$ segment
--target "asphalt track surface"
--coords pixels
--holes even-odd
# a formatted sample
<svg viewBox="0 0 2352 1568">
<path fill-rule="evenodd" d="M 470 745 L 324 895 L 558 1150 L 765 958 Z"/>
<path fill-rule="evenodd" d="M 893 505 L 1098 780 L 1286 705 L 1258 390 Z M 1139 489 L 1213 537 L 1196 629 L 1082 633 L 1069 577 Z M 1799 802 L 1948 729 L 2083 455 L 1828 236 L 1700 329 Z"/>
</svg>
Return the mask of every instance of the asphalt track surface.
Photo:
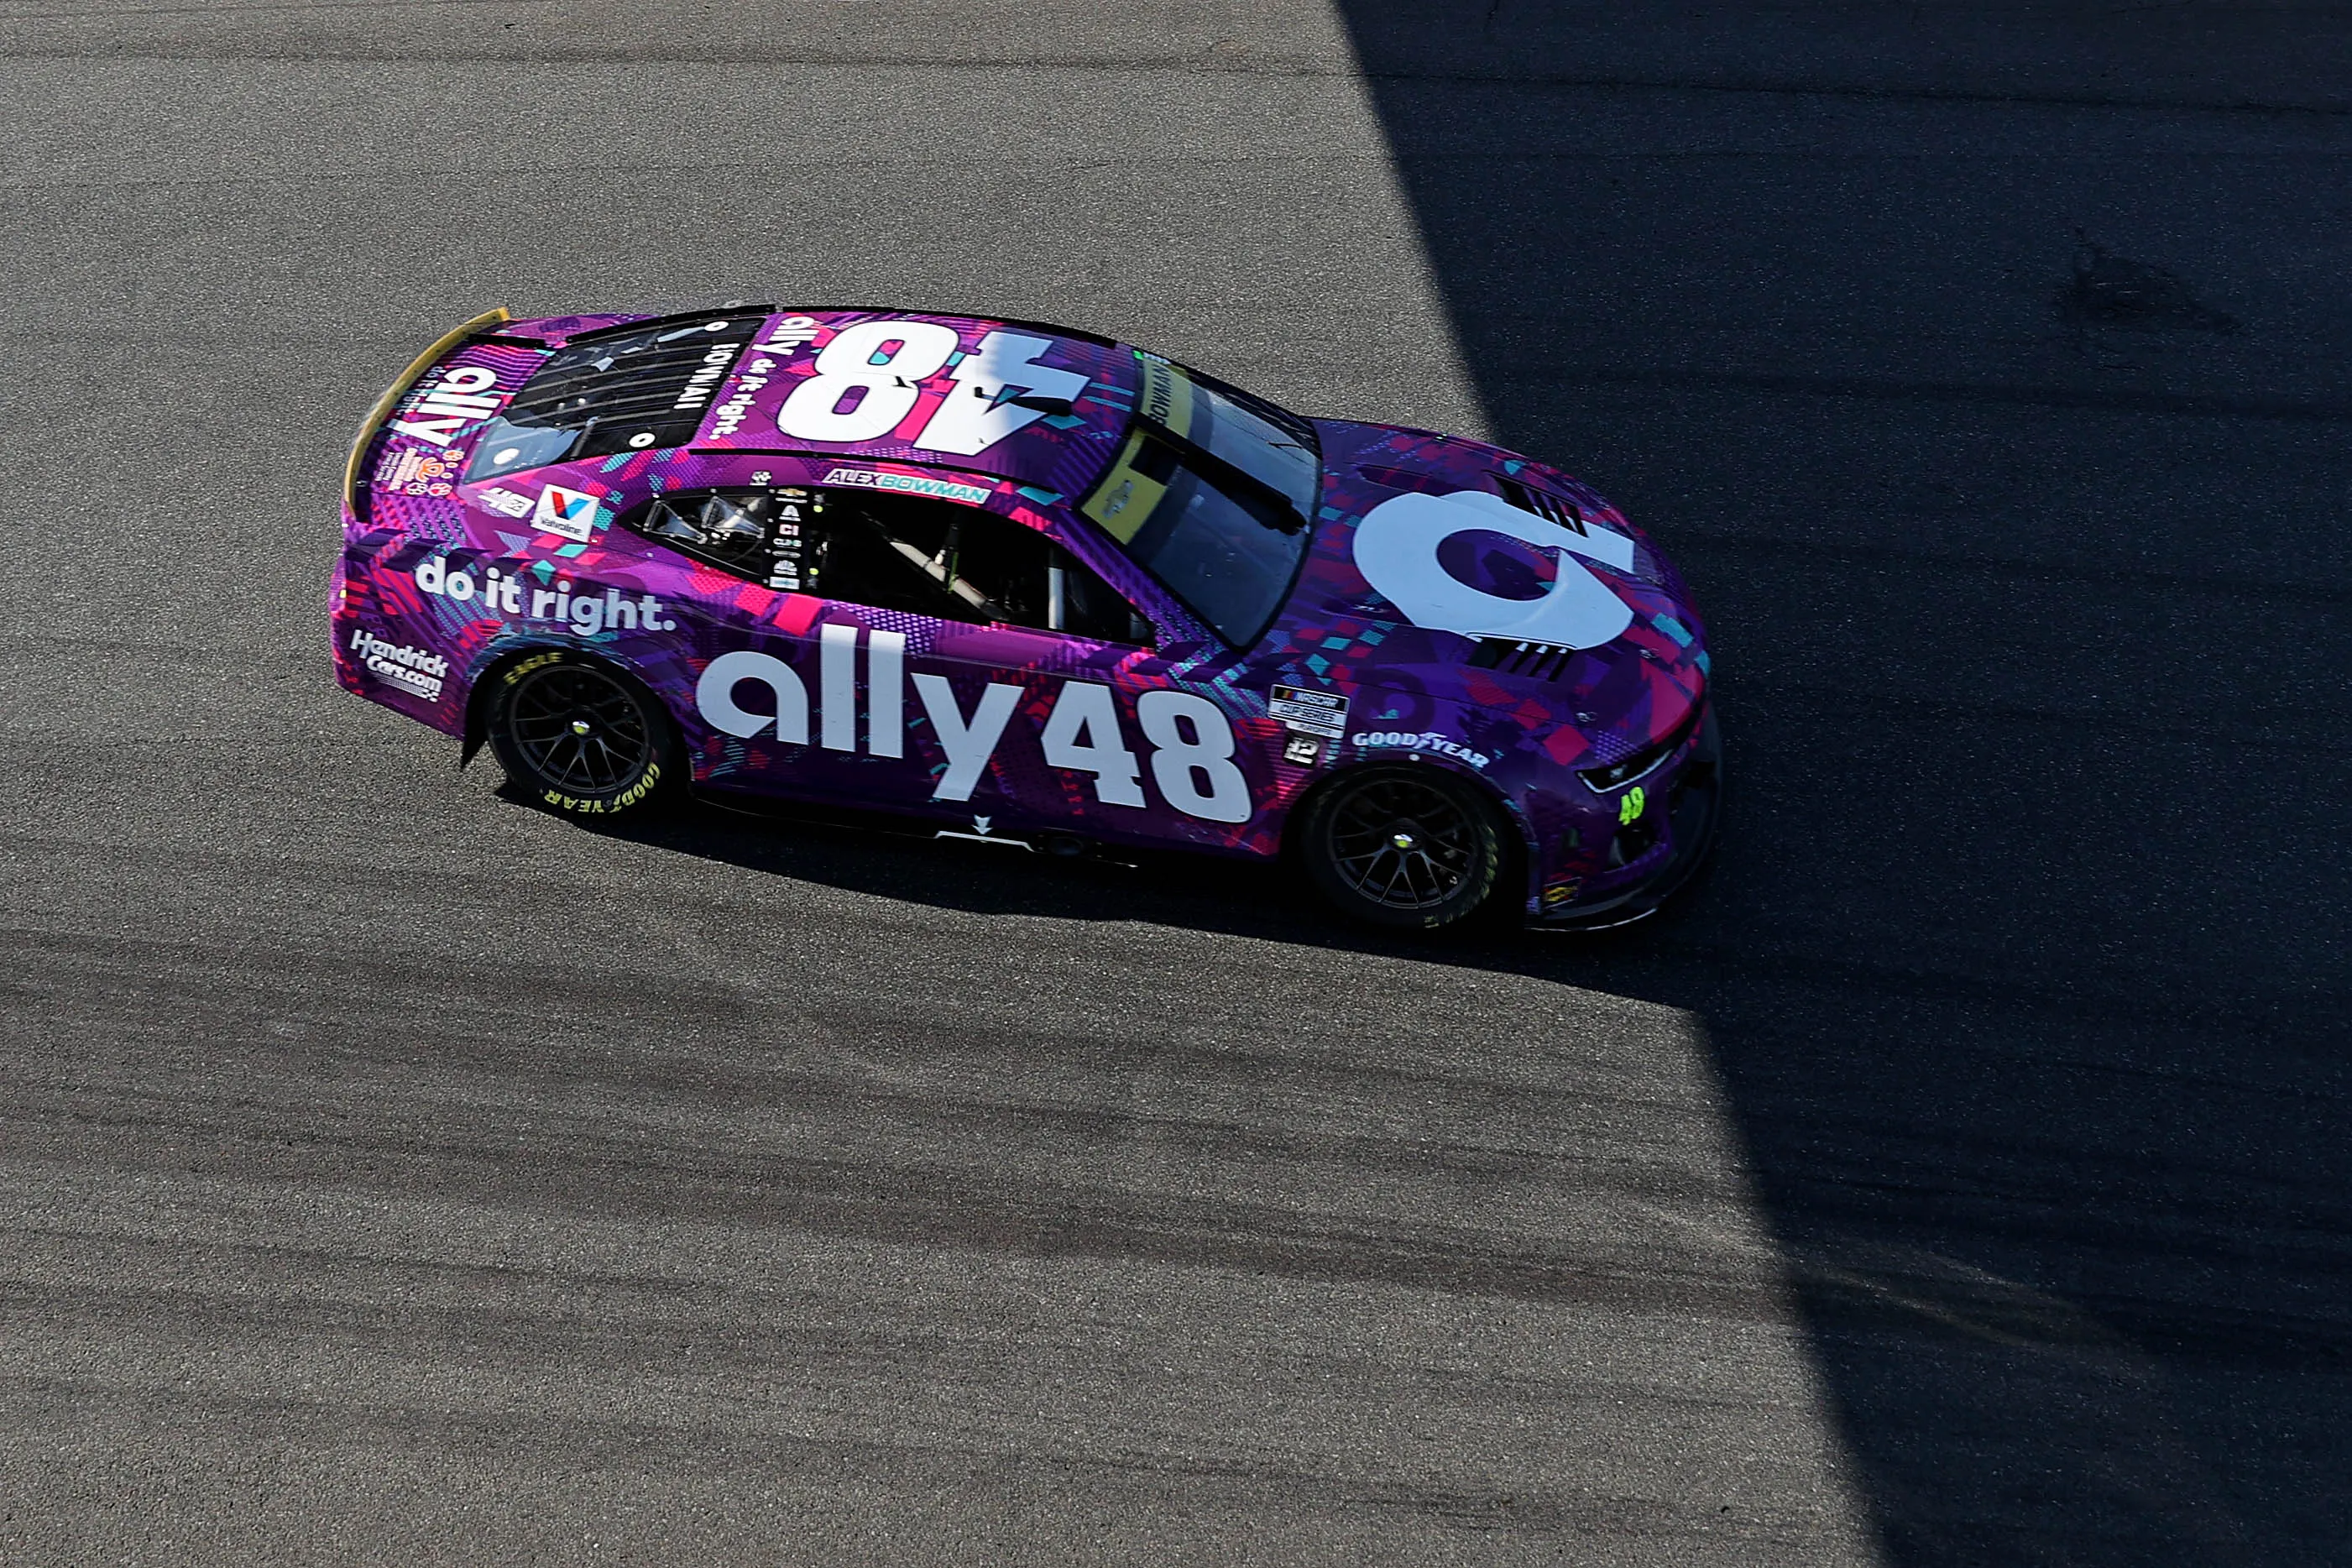
<svg viewBox="0 0 2352 1568">
<path fill-rule="evenodd" d="M 37 4 L 2 11 L 0 372 L 0 1562 L 2303 1563 L 2352 1562 L 2352 1107 L 2347 1083 L 2352 615 L 2352 17 L 2340 6 L 1316 6 Z M 1067 866 L 720 815 L 604 837 L 516 804 L 442 740 L 334 689 L 322 644 L 333 482 L 354 417 L 419 344 L 492 302 L 530 312 L 742 300 L 966 306 L 1118 332 L 1317 411 L 1484 432 L 1581 474 L 1661 535 L 1710 614 L 1739 797 L 1718 868 L 1687 906 L 1622 939 L 1412 945 L 1340 930 L 1278 879 Z"/>
</svg>

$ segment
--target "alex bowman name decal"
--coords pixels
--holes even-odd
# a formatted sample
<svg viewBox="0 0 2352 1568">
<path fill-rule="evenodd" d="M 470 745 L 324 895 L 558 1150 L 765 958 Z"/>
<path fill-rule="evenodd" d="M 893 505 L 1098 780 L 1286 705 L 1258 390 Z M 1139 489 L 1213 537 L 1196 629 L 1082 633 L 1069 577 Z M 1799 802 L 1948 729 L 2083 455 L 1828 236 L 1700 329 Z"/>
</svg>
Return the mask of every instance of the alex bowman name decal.
<svg viewBox="0 0 2352 1568">
<path fill-rule="evenodd" d="M 1623 599 L 1572 556 L 1589 559 L 1625 573 L 1633 570 L 1634 546 L 1629 537 L 1596 527 L 1581 534 L 1513 506 L 1497 495 L 1465 490 L 1443 496 L 1412 493 L 1396 495 L 1367 511 L 1353 538 L 1354 560 L 1366 580 L 1417 626 L 1473 637 L 1504 637 L 1581 648 L 1599 647 L 1617 637 L 1632 624 L 1633 611 Z M 1499 533 L 1559 553 L 1557 575 L 1549 592 L 1536 600 L 1510 599 L 1486 593 L 1454 579 L 1438 562 L 1438 547 L 1451 536 L 1472 530 Z"/>
<path fill-rule="evenodd" d="M 836 468 L 826 474 L 823 482 L 828 484 L 887 490 L 951 500 L 977 505 L 985 503 L 991 493 L 986 488 L 921 476 Z"/>
</svg>

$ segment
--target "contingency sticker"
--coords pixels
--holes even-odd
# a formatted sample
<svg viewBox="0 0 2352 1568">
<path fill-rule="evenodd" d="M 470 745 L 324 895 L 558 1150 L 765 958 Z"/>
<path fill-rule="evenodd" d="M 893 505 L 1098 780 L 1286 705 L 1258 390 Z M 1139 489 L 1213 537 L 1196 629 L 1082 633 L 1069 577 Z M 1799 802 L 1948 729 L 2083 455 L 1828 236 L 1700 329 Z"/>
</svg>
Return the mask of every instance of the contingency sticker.
<svg viewBox="0 0 2352 1568">
<path fill-rule="evenodd" d="M 767 586 L 777 591 L 800 592 L 806 584 L 809 562 L 810 531 L 822 506 L 822 499 L 809 489 L 787 488 L 772 491 L 771 560 Z"/>
<path fill-rule="evenodd" d="M 1269 715 L 1293 732 L 1335 741 L 1344 736 L 1348 705 L 1346 698 L 1337 693 L 1280 685 L 1272 687 L 1268 709 Z"/>
<path fill-rule="evenodd" d="M 599 500 L 595 495 L 550 484 L 542 489 L 532 521 L 538 530 L 586 543 L 593 539 Z"/>
</svg>

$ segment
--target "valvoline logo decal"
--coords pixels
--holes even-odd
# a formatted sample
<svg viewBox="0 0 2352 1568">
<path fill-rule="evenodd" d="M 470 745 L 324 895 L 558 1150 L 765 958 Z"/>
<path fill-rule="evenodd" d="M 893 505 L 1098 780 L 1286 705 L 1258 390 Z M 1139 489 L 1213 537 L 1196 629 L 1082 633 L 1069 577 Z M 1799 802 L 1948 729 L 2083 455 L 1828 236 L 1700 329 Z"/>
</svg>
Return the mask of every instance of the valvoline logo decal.
<svg viewBox="0 0 2352 1568">
<path fill-rule="evenodd" d="M 531 520 L 535 529 L 583 542 L 591 541 L 601 499 L 598 495 L 551 484 L 542 489 Z"/>
</svg>

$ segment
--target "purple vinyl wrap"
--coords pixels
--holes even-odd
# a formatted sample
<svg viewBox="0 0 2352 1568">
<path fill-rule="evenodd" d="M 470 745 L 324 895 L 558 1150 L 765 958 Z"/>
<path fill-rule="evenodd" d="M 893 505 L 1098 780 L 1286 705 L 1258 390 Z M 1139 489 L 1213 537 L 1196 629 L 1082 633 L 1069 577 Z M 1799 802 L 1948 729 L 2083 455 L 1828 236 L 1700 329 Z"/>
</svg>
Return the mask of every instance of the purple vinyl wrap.
<svg viewBox="0 0 2352 1568">
<path fill-rule="evenodd" d="M 1675 847 L 1662 812 L 1631 858 L 1609 848 L 1689 759 L 1708 671 L 1704 631 L 1677 575 L 1642 532 L 1583 485 L 1544 465 L 1480 442 L 1398 427 L 1321 420 L 1322 491 L 1305 562 L 1269 630 L 1248 649 L 1228 648 L 1078 509 L 1119 453 L 1141 384 L 1135 352 L 1096 340 L 988 320 L 884 311 L 777 312 L 731 366 L 691 443 L 541 467 L 468 484 L 461 477 L 485 424 L 567 340 L 646 318 L 596 315 L 509 322 L 447 354 L 404 394 L 363 450 L 331 601 L 336 673 L 347 689 L 455 736 L 482 721 L 468 706 L 484 672 L 536 648 L 584 648 L 638 675 L 674 715 L 698 786 L 909 813 L 1002 833 L 1059 831 L 1109 842 L 1271 857 L 1302 795 L 1340 769 L 1407 760 L 1471 778 L 1504 807 L 1524 840 L 1529 911 L 1572 912 L 1649 875 Z M 772 589 L 689 559 L 614 522 L 650 497 L 719 486 L 915 489 L 983 507 L 1058 541 L 1158 627 L 1152 647 L 904 614 Z M 783 436 L 776 416 L 838 333 L 887 322 L 956 336 L 950 361 L 915 385 L 910 411 L 881 437 L 830 443 Z M 1381 507 L 1385 539 L 1423 537 L 1386 522 L 1470 495 L 1501 521 L 1488 529 L 1466 512 L 1418 527 L 1437 542 L 1423 574 L 1458 601 L 1507 610 L 1575 586 L 1611 636 L 1592 646 L 1545 646 L 1446 629 L 1392 574 L 1376 589 L 1364 520 Z M 1018 333 L 1034 379 L 1079 391 L 970 456 L 913 445 L 942 401 L 963 388 L 956 367 L 993 332 Z M 1076 731 L 1092 763 L 1055 766 L 1047 736 L 1073 683 L 1108 689 L 1106 718 Z M 958 781 L 938 721 L 968 727 L 1009 703 L 1011 712 L 976 777 Z M 1633 789 L 1594 788 L 1581 777 L 1679 734 L 1685 738 Z M 740 687 L 708 673 L 723 655 L 766 656 L 761 661 Z M 804 697 L 812 718 L 798 742 L 785 710 Z M 1298 702 L 1324 702 L 1328 721 L 1300 724 Z"/>
</svg>

